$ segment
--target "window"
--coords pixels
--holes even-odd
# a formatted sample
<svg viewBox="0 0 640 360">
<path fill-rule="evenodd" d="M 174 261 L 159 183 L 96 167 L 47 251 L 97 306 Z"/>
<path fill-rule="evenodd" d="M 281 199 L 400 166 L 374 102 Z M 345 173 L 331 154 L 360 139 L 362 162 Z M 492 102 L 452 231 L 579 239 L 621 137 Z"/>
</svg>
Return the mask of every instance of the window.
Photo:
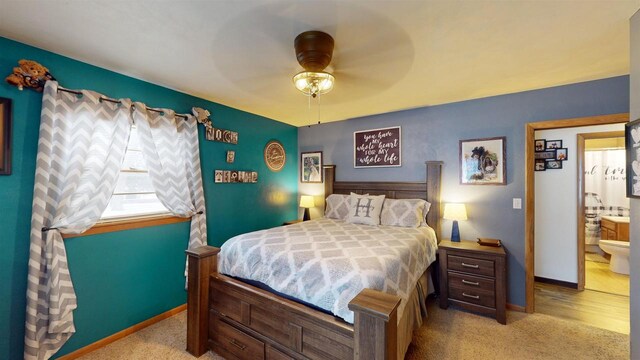
<svg viewBox="0 0 640 360">
<path fill-rule="evenodd" d="M 136 126 L 132 125 L 130 137 L 122 167 L 114 193 L 106 209 L 101 217 L 101 221 L 107 221 L 144 216 L 171 214 L 159 200 L 156 195 L 146 167 Z"/>
</svg>

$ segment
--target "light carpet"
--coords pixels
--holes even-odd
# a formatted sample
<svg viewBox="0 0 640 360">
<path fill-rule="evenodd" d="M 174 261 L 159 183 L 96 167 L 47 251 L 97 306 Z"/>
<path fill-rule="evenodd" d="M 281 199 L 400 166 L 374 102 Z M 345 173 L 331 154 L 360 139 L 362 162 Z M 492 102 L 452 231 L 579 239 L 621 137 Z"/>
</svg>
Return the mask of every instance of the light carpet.
<svg viewBox="0 0 640 360">
<path fill-rule="evenodd" d="M 542 314 L 527 314 L 508 311 L 508 325 L 501 325 L 493 319 L 454 309 L 442 310 L 437 306 L 437 302 L 431 299 L 428 304 L 429 317 L 421 329 L 416 332 L 414 341 L 408 351 L 406 359 L 568 359 L 629 359 L 629 339 L 627 335 L 596 328 L 577 322 L 564 320 Z M 150 359 L 193 360 L 194 358 L 184 350 L 186 346 L 186 312 L 183 312 L 82 357 L 83 360 Z M 209 352 L 199 359 L 210 360 L 223 360 L 223 358 Z"/>
</svg>

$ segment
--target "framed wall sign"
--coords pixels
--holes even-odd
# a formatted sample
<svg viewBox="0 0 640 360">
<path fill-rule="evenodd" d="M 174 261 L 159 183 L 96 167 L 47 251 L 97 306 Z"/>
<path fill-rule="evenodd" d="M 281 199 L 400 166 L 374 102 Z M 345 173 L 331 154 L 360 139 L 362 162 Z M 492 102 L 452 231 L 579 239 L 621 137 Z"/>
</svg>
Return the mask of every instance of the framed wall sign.
<svg viewBox="0 0 640 360">
<path fill-rule="evenodd" d="M 278 172 L 282 170 L 286 162 L 286 154 L 285 150 L 283 146 L 279 141 L 275 140 L 270 140 L 266 145 L 264 149 L 264 159 L 267 166 L 271 171 Z"/>
<path fill-rule="evenodd" d="M 383 167 L 397 167 L 401 166 L 401 126 L 361 131 L 354 132 L 354 168 Z"/>
<path fill-rule="evenodd" d="M 322 158 L 322 151 L 317 151 L 315 152 L 305 152 L 301 153 L 300 171 L 301 181 L 303 183 L 323 183 Z"/>
<path fill-rule="evenodd" d="M 11 175 L 11 135 L 12 115 L 11 100 L 7 98 L 0 98 L 0 175 Z"/>
<path fill-rule="evenodd" d="M 460 184 L 467 185 L 506 185 L 506 137 L 495 137 L 491 138 L 460 140 Z"/>
<path fill-rule="evenodd" d="M 625 138 L 626 160 L 626 175 L 627 189 L 626 193 L 628 198 L 640 198 L 640 119 L 630 122 L 625 125 Z"/>
</svg>

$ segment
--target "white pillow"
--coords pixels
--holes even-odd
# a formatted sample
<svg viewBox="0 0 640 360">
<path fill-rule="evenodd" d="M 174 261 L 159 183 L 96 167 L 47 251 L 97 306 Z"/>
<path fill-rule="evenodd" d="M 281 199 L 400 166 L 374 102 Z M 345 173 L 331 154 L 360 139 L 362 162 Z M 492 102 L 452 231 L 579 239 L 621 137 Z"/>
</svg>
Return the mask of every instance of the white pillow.
<svg viewBox="0 0 640 360">
<path fill-rule="evenodd" d="M 423 224 L 425 217 L 424 208 L 428 204 L 425 200 L 419 199 L 385 199 L 383 205 L 381 216 L 381 225 L 388 226 L 413 227 L 417 227 Z"/>
<path fill-rule="evenodd" d="M 427 222 L 426 221 L 426 216 L 428 215 L 431 205 L 432 204 L 426 201 L 425 200 L 425 205 L 423 211 L 423 215 L 422 222 L 421 226 L 428 226 Z"/>
<path fill-rule="evenodd" d="M 384 201 L 385 195 L 373 196 L 352 194 L 350 197 L 350 207 L 348 216 L 346 221 L 349 223 L 363 224 L 368 225 L 374 225 L 376 226 L 380 224 L 380 214 L 382 210 L 382 206 Z"/>
<path fill-rule="evenodd" d="M 349 200 L 350 196 L 342 194 L 331 194 L 326 198 L 325 203 L 325 217 L 328 218 L 340 220 L 346 220 L 350 209 Z"/>
</svg>

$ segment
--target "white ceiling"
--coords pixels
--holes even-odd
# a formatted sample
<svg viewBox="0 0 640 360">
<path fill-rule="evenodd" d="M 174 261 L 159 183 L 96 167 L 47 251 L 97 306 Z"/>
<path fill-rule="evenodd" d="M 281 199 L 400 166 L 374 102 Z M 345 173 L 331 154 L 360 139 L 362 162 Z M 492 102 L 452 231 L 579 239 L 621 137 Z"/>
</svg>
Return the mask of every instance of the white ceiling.
<svg viewBox="0 0 640 360">
<path fill-rule="evenodd" d="M 398 110 L 452 102 L 628 74 L 629 70 L 629 37 L 628 20 L 640 6 L 640 0 L 578 1 L 294 1 L 150 1 L 23 1 L 1 0 L 0 35 L 112 70 L 236 108 L 298 126 L 317 123 L 318 109 L 314 102 L 309 110 L 307 98 L 293 87 L 291 77 L 301 69 L 295 59 L 293 41 L 296 35 L 307 30 L 321 30 L 333 35 L 336 45 L 331 69 L 337 78 L 334 90 L 321 98 L 320 120 L 327 122 Z"/>
</svg>

